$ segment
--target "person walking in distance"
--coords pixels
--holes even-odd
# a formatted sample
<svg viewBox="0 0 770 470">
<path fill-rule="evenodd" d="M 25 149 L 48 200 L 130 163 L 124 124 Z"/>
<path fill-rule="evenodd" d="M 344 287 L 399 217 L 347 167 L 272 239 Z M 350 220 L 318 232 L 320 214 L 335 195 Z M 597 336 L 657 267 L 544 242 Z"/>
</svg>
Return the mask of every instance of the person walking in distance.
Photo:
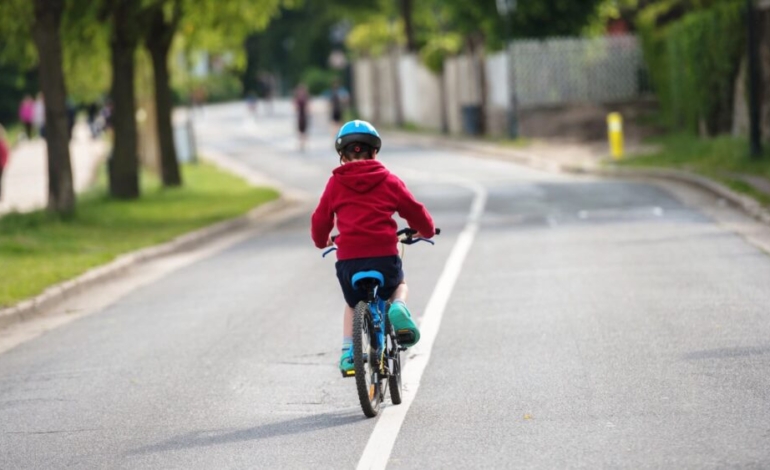
<svg viewBox="0 0 770 470">
<path fill-rule="evenodd" d="M 336 133 L 341 126 L 345 107 L 348 101 L 348 92 L 340 84 L 339 80 L 335 79 L 330 92 L 330 107 L 333 130 Z"/>
<path fill-rule="evenodd" d="M 7 141 L 6 133 L 4 127 L 0 124 L 0 200 L 2 200 L 2 181 L 3 171 L 7 165 L 9 160 L 10 154 L 10 147 Z"/>
<path fill-rule="evenodd" d="M 297 127 L 299 135 L 299 149 L 304 152 L 306 144 L 309 113 L 309 93 L 306 84 L 300 84 L 297 88 L 294 95 L 294 102 L 297 118 Z"/>
<path fill-rule="evenodd" d="M 45 109 L 44 98 L 42 92 L 39 92 L 35 100 L 34 105 L 33 120 L 33 124 L 38 136 L 42 138 L 44 137 L 45 127 Z"/>
<path fill-rule="evenodd" d="M 29 141 L 32 137 L 32 129 L 35 109 L 35 102 L 30 95 L 25 95 L 19 107 L 19 119 L 24 126 L 25 136 Z"/>
</svg>

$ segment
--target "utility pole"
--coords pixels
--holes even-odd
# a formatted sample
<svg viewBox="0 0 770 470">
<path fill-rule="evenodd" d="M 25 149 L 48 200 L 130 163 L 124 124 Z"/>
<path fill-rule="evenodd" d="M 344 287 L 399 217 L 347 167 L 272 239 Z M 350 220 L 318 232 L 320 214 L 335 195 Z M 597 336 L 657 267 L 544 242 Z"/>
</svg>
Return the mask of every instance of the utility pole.
<svg viewBox="0 0 770 470">
<path fill-rule="evenodd" d="M 753 0 L 746 0 L 747 44 L 748 67 L 749 83 L 749 106 L 750 128 L 750 147 L 751 157 L 755 159 L 761 158 L 762 154 L 761 132 L 760 125 L 760 73 L 758 36 L 757 25 Z"/>
<path fill-rule="evenodd" d="M 508 80 L 509 102 L 507 114 L 508 128 L 508 134 L 510 138 L 515 139 L 519 138 L 518 105 L 516 92 L 515 69 L 513 59 L 513 49 L 511 37 L 511 16 L 516 10 L 517 4 L 517 0 L 496 0 L 498 12 L 504 19 L 505 31 L 505 45 Z"/>
</svg>

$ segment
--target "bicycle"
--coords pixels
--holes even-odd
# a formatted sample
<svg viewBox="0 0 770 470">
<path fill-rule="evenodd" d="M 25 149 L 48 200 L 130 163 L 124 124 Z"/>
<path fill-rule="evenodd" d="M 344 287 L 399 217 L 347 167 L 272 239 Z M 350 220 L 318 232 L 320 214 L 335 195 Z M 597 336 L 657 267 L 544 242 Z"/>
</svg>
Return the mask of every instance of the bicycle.
<svg viewBox="0 0 770 470">
<path fill-rule="evenodd" d="M 355 288 L 367 291 L 367 302 L 361 301 L 356 305 L 353 321 L 353 355 L 354 369 L 347 374 L 343 373 L 343 377 L 355 377 L 358 396 L 364 415 L 371 418 L 377 416 L 388 389 L 393 404 L 398 406 L 402 401 L 401 364 L 401 352 L 407 350 L 400 343 L 413 341 L 412 333 L 407 330 L 396 332 L 390 324 L 387 313 L 391 303 L 378 297 L 377 291 L 384 282 L 384 277 L 379 271 L 363 271 L 353 275 L 352 283 Z M 397 231 L 398 241 L 404 245 L 411 245 L 422 241 L 435 245 L 432 240 L 414 236 L 418 232 L 409 228 Z M 335 246 L 323 252 L 323 257 L 336 250 Z M 440 234 L 440 229 L 436 229 L 436 235 Z"/>
</svg>

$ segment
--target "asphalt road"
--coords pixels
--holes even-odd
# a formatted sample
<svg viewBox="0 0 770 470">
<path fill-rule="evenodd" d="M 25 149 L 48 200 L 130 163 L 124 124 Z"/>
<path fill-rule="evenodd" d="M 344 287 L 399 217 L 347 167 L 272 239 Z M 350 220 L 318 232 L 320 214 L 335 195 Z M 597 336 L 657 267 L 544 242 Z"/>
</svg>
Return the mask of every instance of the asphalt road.
<svg viewBox="0 0 770 470">
<path fill-rule="evenodd" d="M 404 260 L 412 310 L 420 316 L 433 294 L 474 207 L 484 202 L 477 232 L 450 293 L 419 389 L 395 437 L 387 468 L 768 468 L 770 462 L 770 257 L 710 211 L 653 184 L 556 175 L 449 151 L 391 143 L 386 136 L 381 158 L 424 201 L 443 231 L 435 246 L 410 246 Z M 309 211 L 137 288 L 94 313 L 53 329 L 0 354 L 0 469 L 110 468 L 199 469 L 226 468 L 356 468 L 371 435 L 383 420 L 363 418 L 352 381 L 341 379 L 336 368 L 340 343 L 342 302 L 331 259 L 322 259 L 309 238 Z M 317 108 L 308 152 L 297 152 L 289 106 L 278 102 L 273 115 L 250 119 L 243 104 L 212 107 L 196 120 L 201 151 L 230 156 L 285 186 L 317 198 L 337 161 L 323 111 Z"/>
</svg>

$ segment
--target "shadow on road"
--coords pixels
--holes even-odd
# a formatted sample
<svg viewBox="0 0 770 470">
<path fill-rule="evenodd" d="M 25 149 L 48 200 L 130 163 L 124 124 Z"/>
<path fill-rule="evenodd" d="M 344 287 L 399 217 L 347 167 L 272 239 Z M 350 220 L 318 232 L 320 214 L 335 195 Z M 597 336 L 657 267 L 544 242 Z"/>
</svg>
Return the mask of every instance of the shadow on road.
<svg viewBox="0 0 770 470">
<path fill-rule="evenodd" d="M 281 436 L 297 434 L 336 427 L 344 426 L 360 422 L 365 418 L 356 410 L 344 414 L 336 413 L 327 413 L 309 416 L 237 430 L 210 430 L 196 431 L 181 435 L 153 445 L 144 446 L 134 450 L 126 452 L 125 455 L 140 455 L 187 449 L 258 440 Z"/>
<path fill-rule="evenodd" d="M 694 352 L 684 355 L 685 360 L 725 359 L 761 355 L 770 353 L 770 347 L 766 346 L 761 347 L 745 347 L 723 348 L 699 351 Z"/>
</svg>

